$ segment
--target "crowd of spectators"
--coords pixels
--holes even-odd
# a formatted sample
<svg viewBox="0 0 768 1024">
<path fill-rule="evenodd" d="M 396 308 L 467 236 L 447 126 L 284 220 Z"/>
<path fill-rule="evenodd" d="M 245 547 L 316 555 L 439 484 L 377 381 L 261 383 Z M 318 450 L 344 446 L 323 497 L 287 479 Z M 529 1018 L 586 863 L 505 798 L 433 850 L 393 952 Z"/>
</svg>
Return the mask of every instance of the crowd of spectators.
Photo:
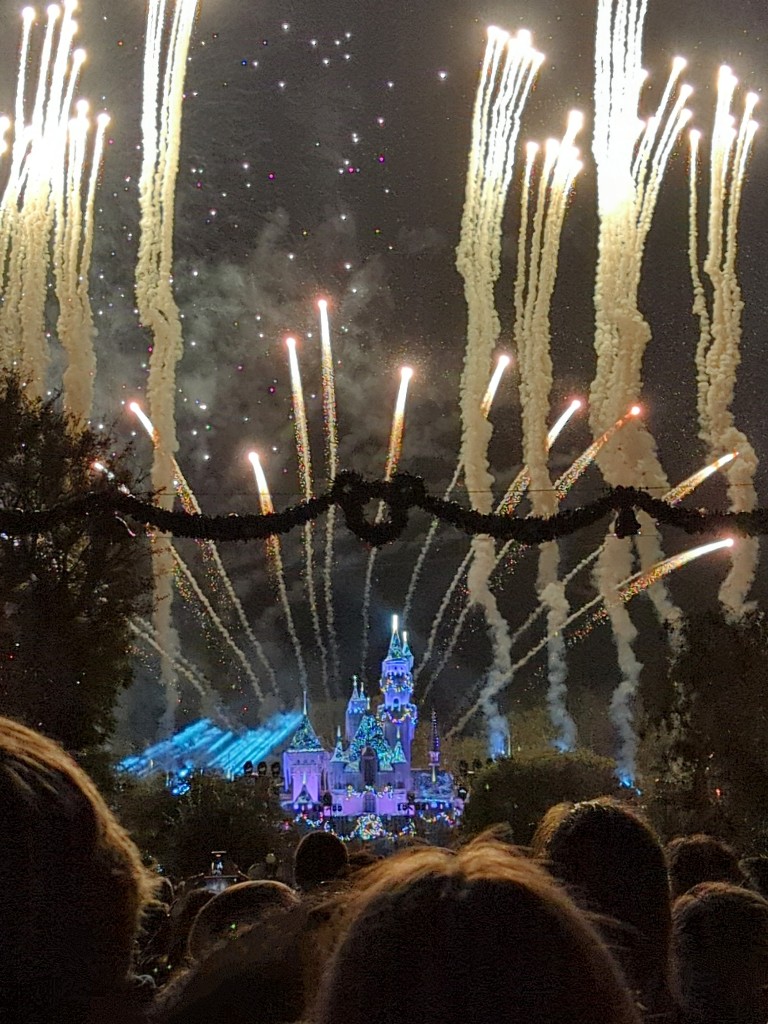
<svg viewBox="0 0 768 1024">
<path fill-rule="evenodd" d="M 333 834 L 321 831 L 307 834 L 295 850 L 292 885 L 275 879 L 274 859 L 243 874 L 233 864 L 220 874 L 174 882 L 145 867 L 136 848 L 87 776 L 57 745 L 15 722 L 0 718 L 0 832 L 6 857 L 0 896 L 0 1020 L 27 1024 L 239 1024 L 581 1024 L 635 1024 L 644 1020 L 677 1024 L 766 1024 L 768 1020 L 768 902 L 764 897 L 765 863 L 760 857 L 742 861 L 721 841 L 705 834 L 676 838 L 665 848 L 636 808 L 609 798 L 556 805 L 541 819 L 530 849 L 515 848 L 496 830 L 443 850 L 416 842 L 386 858 L 350 848 Z"/>
</svg>

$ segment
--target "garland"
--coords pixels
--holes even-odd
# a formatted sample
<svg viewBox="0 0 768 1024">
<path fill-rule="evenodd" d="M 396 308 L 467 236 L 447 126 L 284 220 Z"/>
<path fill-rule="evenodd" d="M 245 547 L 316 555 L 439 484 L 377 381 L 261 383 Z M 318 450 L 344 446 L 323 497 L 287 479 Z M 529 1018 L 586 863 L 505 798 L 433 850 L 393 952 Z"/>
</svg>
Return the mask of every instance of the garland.
<svg viewBox="0 0 768 1024">
<path fill-rule="evenodd" d="M 355 472 L 341 472 L 325 494 L 273 514 L 210 516 L 161 509 L 152 503 L 115 490 L 94 492 L 45 510 L 0 509 L 0 536 L 32 536 L 51 532 L 73 520 L 84 518 L 91 529 L 107 534 L 117 524 L 127 530 L 125 519 L 176 537 L 220 542 L 261 540 L 286 533 L 315 520 L 336 504 L 342 511 L 347 527 L 362 541 L 374 547 L 384 546 L 400 537 L 408 525 L 411 511 L 419 510 L 471 536 L 487 535 L 499 541 L 512 541 L 526 547 L 576 534 L 615 513 L 614 533 L 619 537 L 633 536 L 641 531 L 635 512 L 641 509 L 659 524 L 675 527 L 688 534 L 716 534 L 726 532 L 747 536 L 768 535 L 768 509 L 734 513 L 724 513 L 678 508 L 635 488 L 617 487 L 587 506 L 561 511 L 549 518 L 517 518 L 503 514 L 484 514 L 429 494 L 422 478 L 402 473 L 389 480 L 368 481 Z M 373 502 L 382 502 L 386 513 L 379 522 L 368 518 L 367 507 Z"/>
</svg>

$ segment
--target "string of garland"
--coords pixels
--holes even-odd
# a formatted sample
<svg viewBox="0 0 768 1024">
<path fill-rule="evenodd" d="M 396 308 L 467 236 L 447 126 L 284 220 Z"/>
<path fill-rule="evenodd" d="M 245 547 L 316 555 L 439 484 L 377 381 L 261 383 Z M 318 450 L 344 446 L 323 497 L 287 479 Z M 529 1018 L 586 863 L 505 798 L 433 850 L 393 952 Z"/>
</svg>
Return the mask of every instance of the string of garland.
<svg viewBox="0 0 768 1024">
<path fill-rule="evenodd" d="M 85 517 L 91 530 L 107 533 L 116 527 L 128 529 L 125 520 L 181 538 L 217 541 L 252 541 L 286 533 L 320 517 L 336 504 L 342 511 L 347 527 L 362 541 L 377 548 L 398 539 L 407 527 L 411 511 L 419 510 L 469 535 L 489 535 L 499 541 L 511 540 L 526 547 L 575 534 L 615 513 L 614 533 L 621 538 L 639 533 L 636 510 L 644 511 L 659 524 L 675 527 L 688 534 L 733 534 L 755 536 L 768 534 L 768 508 L 750 512 L 724 513 L 674 507 L 638 488 L 616 487 L 588 505 L 561 511 L 549 518 L 518 518 L 501 514 L 484 514 L 429 494 L 422 478 L 401 472 L 388 481 L 366 479 L 350 471 L 340 473 L 327 493 L 273 514 L 209 516 L 161 509 L 152 503 L 115 490 L 100 490 L 44 510 L 0 509 L 0 536 L 30 536 L 49 533 L 68 522 Z M 377 523 L 367 516 L 368 505 L 384 501 L 387 515 Z"/>
</svg>

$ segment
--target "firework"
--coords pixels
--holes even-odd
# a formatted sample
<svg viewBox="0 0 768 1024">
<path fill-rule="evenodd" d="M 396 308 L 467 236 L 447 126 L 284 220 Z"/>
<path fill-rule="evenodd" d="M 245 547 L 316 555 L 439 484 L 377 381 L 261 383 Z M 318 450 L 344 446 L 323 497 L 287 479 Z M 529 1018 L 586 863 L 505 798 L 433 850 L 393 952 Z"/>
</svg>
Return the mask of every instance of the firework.
<svg viewBox="0 0 768 1024">
<path fill-rule="evenodd" d="M 401 372 L 401 380 L 392 421 L 385 471 L 385 478 L 388 482 L 395 473 L 401 456 L 405 422 L 405 411 L 409 385 L 414 371 L 409 367 L 402 367 Z M 362 607 L 363 631 L 361 647 L 361 668 L 364 679 L 368 650 L 370 605 L 373 573 L 377 555 L 377 548 L 373 547 L 370 552 L 366 568 Z M 376 522 L 380 522 L 384 512 L 384 504 L 380 502 L 376 515 Z"/>
<path fill-rule="evenodd" d="M 288 631 L 298 666 L 301 688 L 305 693 L 307 688 L 307 672 L 300 640 L 294 624 L 293 615 L 286 587 L 280 538 L 277 534 L 266 538 L 265 543 L 268 558 L 273 570 L 273 576 L 286 620 Z M 262 514 L 270 514 L 275 511 L 267 481 L 259 456 L 256 452 L 251 452 L 248 457 L 253 469 Z"/>
<path fill-rule="evenodd" d="M 262 646 L 255 635 L 222 561 L 218 547 L 214 541 L 205 540 L 198 542 L 206 567 L 210 570 L 209 575 L 211 585 L 216 590 L 217 583 L 222 585 L 227 599 L 234 610 L 239 623 L 269 678 L 273 693 L 277 693 L 278 685 L 275 671 Z M 186 513 L 202 515 L 202 509 L 175 457 L 172 464 L 174 473 L 173 485 Z M 129 403 L 129 407 L 142 425 L 154 445 L 158 444 L 158 436 L 152 422 L 136 401 Z"/>
<path fill-rule="evenodd" d="M 704 545 L 664 560 L 647 572 L 634 574 L 626 579 L 616 588 L 611 596 L 611 601 L 616 604 L 624 604 L 665 576 L 697 559 L 718 550 L 731 548 L 735 544 L 731 538 L 725 540 Z M 483 708 L 484 702 L 494 699 L 511 680 L 517 672 L 547 647 L 549 637 L 546 635 L 513 665 L 510 676 L 507 680 L 488 683 L 474 704 L 464 713 L 450 730 L 447 737 L 451 738 L 461 732 L 472 718 Z M 561 627 L 563 633 L 604 601 L 603 595 L 599 594 L 577 611 L 571 614 Z M 601 612 L 590 621 L 592 625 L 607 618 L 607 614 Z M 581 632 L 579 639 L 587 633 Z"/>
<path fill-rule="evenodd" d="M 289 357 L 296 444 L 299 466 L 299 471 L 305 500 L 310 501 L 313 495 L 311 452 L 305 402 L 297 353 L 295 337 L 288 337 L 286 341 Z M 313 523 L 309 521 L 304 525 L 303 533 L 305 560 L 305 583 L 316 643 L 320 656 L 323 689 L 326 697 L 330 697 L 328 677 L 328 658 L 319 616 L 314 577 Z"/>
<path fill-rule="evenodd" d="M 424 565 L 440 525 L 440 521 L 435 518 L 431 523 L 426 537 L 410 579 L 404 604 L 404 617 L 407 621 L 410 614 L 413 598 Z M 489 416 L 503 374 L 511 361 L 507 355 L 503 354 L 498 358 L 496 367 L 483 400 L 483 414 Z M 460 459 L 444 495 L 444 500 L 450 500 L 462 474 L 463 467 Z"/>
<path fill-rule="evenodd" d="M 335 387 L 335 374 L 327 300 L 321 298 L 318 302 L 321 330 L 322 383 L 324 422 L 326 434 L 326 450 L 329 484 L 335 479 L 338 468 L 338 426 Z M 327 513 L 324 559 L 324 582 L 326 622 L 332 665 L 332 675 L 334 682 L 338 684 L 340 673 L 338 642 L 335 627 L 335 620 L 332 577 L 336 508 L 334 504 Z"/>
<path fill-rule="evenodd" d="M 752 93 L 747 95 L 738 129 L 734 128 L 732 111 L 737 81 L 729 67 L 722 67 L 718 78 L 718 97 L 710 155 L 710 185 L 707 252 L 704 268 L 712 287 L 712 307 L 709 311 L 699 271 L 697 227 L 697 179 L 698 133 L 691 136 L 690 215 L 689 257 L 694 294 L 694 313 L 699 317 L 700 335 L 696 361 L 698 384 L 700 434 L 713 456 L 716 451 L 738 450 L 740 456 L 727 473 L 730 505 L 733 511 L 753 510 L 758 500 L 753 482 L 758 461 L 754 449 L 742 431 L 737 428 L 732 408 L 737 370 L 740 363 L 742 297 L 737 274 L 738 232 L 745 173 L 757 126 L 752 118 L 758 97 Z M 756 570 L 759 544 L 757 538 L 747 538 L 734 555 L 731 569 L 721 587 L 720 598 L 727 615 L 732 618 L 740 616 L 748 607 L 746 600 Z"/>
</svg>

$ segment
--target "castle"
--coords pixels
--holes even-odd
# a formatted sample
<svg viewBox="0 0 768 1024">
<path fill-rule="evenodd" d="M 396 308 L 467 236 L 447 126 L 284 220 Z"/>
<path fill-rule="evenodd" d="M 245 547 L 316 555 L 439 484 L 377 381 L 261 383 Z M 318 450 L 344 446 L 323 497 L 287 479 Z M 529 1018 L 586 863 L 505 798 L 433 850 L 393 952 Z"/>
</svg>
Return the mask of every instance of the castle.
<svg viewBox="0 0 768 1024">
<path fill-rule="evenodd" d="M 418 719 L 418 709 L 413 700 L 413 657 L 405 633 L 401 640 L 395 616 L 388 652 L 382 663 L 380 686 L 383 699 L 373 714 L 363 683 L 354 678 L 352 693 L 346 709 L 344 733 L 338 727 L 335 747 L 332 751 L 324 749 L 311 723 L 305 701 L 303 718 L 283 755 L 283 790 L 281 804 L 284 810 L 310 818 L 336 819 L 339 826 L 365 816 L 375 816 L 382 819 L 428 817 L 444 814 L 455 816 L 461 812 L 461 801 L 457 798 L 452 775 L 440 767 L 440 741 L 434 712 L 432 716 L 428 766 L 419 769 L 412 767 L 412 747 Z"/>
</svg>

